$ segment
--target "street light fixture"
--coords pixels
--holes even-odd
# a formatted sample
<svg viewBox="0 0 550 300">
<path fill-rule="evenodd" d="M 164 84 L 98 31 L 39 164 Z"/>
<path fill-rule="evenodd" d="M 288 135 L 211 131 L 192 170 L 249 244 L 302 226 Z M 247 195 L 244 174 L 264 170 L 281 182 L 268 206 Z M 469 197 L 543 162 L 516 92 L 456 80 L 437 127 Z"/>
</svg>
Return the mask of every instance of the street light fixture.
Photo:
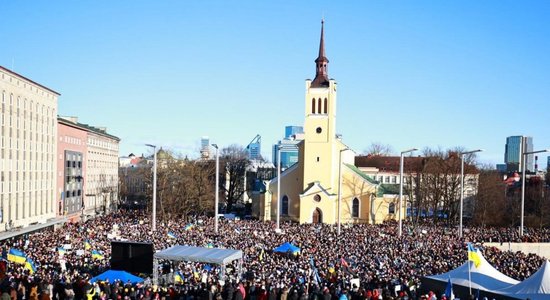
<svg viewBox="0 0 550 300">
<path fill-rule="evenodd" d="M 410 148 L 412 149 L 405 150 L 400 152 L 400 178 L 399 199 L 399 208 L 398 212 L 399 216 L 399 223 L 398 236 L 401 237 L 402 235 L 402 213 L 403 205 L 402 201 L 403 195 L 403 172 L 404 158 L 404 154 L 413 152 L 419 150 L 416 148 Z"/>
<path fill-rule="evenodd" d="M 341 149 L 339 151 L 339 160 L 338 187 L 338 206 L 337 225 L 337 235 L 339 236 L 341 232 L 341 185 L 342 181 L 341 176 L 341 169 L 342 161 L 341 157 L 343 151 L 349 150 L 349 148 L 345 147 L 347 148 Z"/>
<path fill-rule="evenodd" d="M 464 187 L 464 157 L 466 154 L 470 154 L 480 152 L 484 150 L 482 149 L 478 149 L 474 150 L 465 152 L 461 152 L 459 153 L 461 161 L 461 171 L 460 192 L 460 210 L 459 215 L 460 213 L 459 220 L 459 237 L 462 238 L 463 236 L 463 209 Z"/>
<path fill-rule="evenodd" d="M 154 154 L 153 178 L 153 193 L 152 214 L 152 226 L 151 231 L 154 232 L 156 231 L 156 207 L 157 179 L 157 154 L 156 145 L 149 144 L 145 144 L 146 146 L 151 147 L 153 148 Z"/>
<path fill-rule="evenodd" d="M 218 216 L 219 196 L 219 156 L 218 145 L 216 144 L 212 144 L 212 145 L 216 150 L 216 178 L 215 183 L 216 181 L 215 192 L 215 210 L 214 225 L 214 229 L 215 233 L 218 233 Z"/>
<path fill-rule="evenodd" d="M 520 232 L 520 236 L 523 236 L 524 232 L 524 209 L 525 189 L 525 176 L 526 166 L 525 168 L 526 155 L 536 154 L 539 153 L 550 152 L 550 149 L 547 149 L 529 152 L 524 152 L 524 147 L 522 147 L 522 158 L 521 156 L 522 161 L 521 166 L 522 164 L 522 184 L 521 205 L 521 213 Z"/>
</svg>

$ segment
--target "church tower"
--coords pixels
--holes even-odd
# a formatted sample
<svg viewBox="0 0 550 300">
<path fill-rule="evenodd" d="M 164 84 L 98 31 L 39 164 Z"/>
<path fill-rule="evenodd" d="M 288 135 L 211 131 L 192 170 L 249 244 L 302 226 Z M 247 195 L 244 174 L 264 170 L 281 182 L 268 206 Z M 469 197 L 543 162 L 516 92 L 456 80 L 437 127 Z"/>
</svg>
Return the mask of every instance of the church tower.
<svg viewBox="0 0 550 300">
<path fill-rule="evenodd" d="M 321 33 L 318 58 L 315 60 L 316 68 L 316 72 L 314 80 L 306 80 L 305 107 L 305 120 L 304 124 L 305 142 L 303 152 L 304 172 L 303 185 L 305 190 L 312 182 L 317 182 L 326 189 L 328 193 L 335 194 L 337 187 L 334 186 L 336 182 L 335 173 L 337 176 L 337 162 L 334 161 L 334 157 L 340 153 L 334 153 L 339 151 L 336 147 L 336 106 L 337 94 L 336 90 L 337 86 L 336 81 L 328 77 L 328 60 L 325 53 L 324 36 L 324 21 L 322 21 Z"/>
</svg>

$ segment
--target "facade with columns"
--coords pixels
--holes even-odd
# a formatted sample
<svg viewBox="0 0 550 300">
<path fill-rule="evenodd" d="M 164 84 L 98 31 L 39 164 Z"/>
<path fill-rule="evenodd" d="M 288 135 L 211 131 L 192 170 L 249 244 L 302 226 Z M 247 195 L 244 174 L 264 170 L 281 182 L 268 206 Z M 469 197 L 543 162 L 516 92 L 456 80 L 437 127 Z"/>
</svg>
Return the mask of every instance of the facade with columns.
<svg viewBox="0 0 550 300">
<path fill-rule="evenodd" d="M 0 231 L 8 230 L 17 227 L 25 227 L 31 224 L 43 222 L 56 216 L 56 178 L 55 174 L 57 150 L 57 118 L 58 98 L 60 94 L 46 87 L 8 69 L 0 67 L 0 98 L 1 103 L 0 126 L 1 135 L 0 140 Z"/>
<path fill-rule="evenodd" d="M 396 196 L 385 197 L 377 182 L 354 166 L 355 152 L 347 147 L 338 136 L 336 130 L 337 100 L 337 81 L 328 77 L 328 60 L 325 53 L 324 38 L 324 24 L 322 24 L 319 51 L 316 61 L 316 74 L 314 80 L 306 80 L 305 87 L 304 140 L 297 144 L 299 156 L 298 162 L 284 171 L 281 175 L 266 183 L 265 192 L 256 193 L 253 209 L 255 215 L 261 220 L 276 220 L 278 210 L 281 220 L 292 220 L 302 223 L 317 223 L 336 224 L 339 218 L 341 223 L 378 223 L 388 219 L 396 219 L 399 212 L 390 213 L 390 206 L 396 207 Z M 280 195 L 277 193 L 280 180 Z"/>
</svg>

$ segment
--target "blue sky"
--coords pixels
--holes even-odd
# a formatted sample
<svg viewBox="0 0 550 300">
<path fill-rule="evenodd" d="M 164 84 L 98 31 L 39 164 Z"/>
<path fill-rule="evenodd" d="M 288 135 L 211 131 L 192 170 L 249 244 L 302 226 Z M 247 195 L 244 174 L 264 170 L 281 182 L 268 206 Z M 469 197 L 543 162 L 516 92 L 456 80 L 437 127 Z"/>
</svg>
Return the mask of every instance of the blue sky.
<svg viewBox="0 0 550 300">
<path fill-rule="evenodd" d="M 257 133 L 262 136 L 262 154 L 271 159 L 271 144 L 284 137 L 284 125 L 302 125 L 304 116 L 304 79 L 314 78 L 314 60 L 317 56 L 321 17 L 325 17 L 325 36 L 330 76 L 339 83 L 337 128 L 346 143 L 359 153 L 375 142 L 391 145 L 396 152 L 412 147 L 486 149 L 478 156 L 481 162 L 494 164 L 503 162 L 505 138 L 511 135 L 533 135 L 536 150 L 550 147 L 550 112 L 547 104 L 550 94 L 550 1 L 423 1 L 230 1 L 3 1 L 0 5 L 0 64 L 60 92 L 59 113 L 78 117 L 81 122 L 105 127 L 121 139 L 121 154 L 149 152 L 144 143 L 153 143 L 193 157 L 198 155 L 200 137 L 206 135 L 221 147 L 235 143 L 245 146 Z M 540 157 L 539 166 L 546 165 L 546 156 Z"/>
</svg>

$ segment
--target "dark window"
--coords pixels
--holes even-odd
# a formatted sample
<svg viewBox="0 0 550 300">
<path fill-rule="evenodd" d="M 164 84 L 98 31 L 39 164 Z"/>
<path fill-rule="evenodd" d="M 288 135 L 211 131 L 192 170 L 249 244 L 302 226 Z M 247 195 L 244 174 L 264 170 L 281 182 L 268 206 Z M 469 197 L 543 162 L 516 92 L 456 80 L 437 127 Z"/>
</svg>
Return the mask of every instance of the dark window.
<svg viewBox="0 0 550 300">
<path fill-rule="evenodd" d="M 395 212 L 395 205 L 394 203 L 390 203 L 389 206 L 389 214 L 394 214 Z"/>
<path fill-rule="evenodd" d="M 352 217 L 354 218 L 358 218 L 359 216 L 359 200 L 356 198 L 353 199 L 352 208 Z"/>
<path fill-rule="evenodd" d="M 78 163 L 78 168 L 82 168 L 82 163 L 80 160 Z"/>
<path fill-rule="evenodd" d="M 315 114 L 315 99 L 312 99 L 312 114 Z"/>
<path fill-rule="evenodd" d="M 71 164 L 70 166 L 71 162 L 69 161 L 67 161 L 67 166 L 66 164 L 67 168 L 70 168 Z"/>
<path fill-rule="evenodd" d="M 77 193 L 78 196 L 81 196 L 81 190 L 78 190 Z"/>
<path fill-rule="evenodd" d="M 66 191 L 65 196 L 67 198 L 71 197 L 70 196 L 70 191 Z"/>
<path fill-rule="evenodd" d="M 324 100 L 324 113 L 327 114 L 328 108 L 328 101 L 326 97 Z"/>
<path fill-rule="evenodd" d="M 322 131 L 322 128 L 321 127 L 317 127 L 316 130 L 316 131 L 319 135 Z"/>
<path fill-rule="evenodd" d="M 284 215 L 288 215 L 289 209 L 289 200 L 287 196 L 285 194 L 282 199 L 282 209 L 281 214 Z"/>
<path fill-rule="evenodd" d="M 322 113 L 322 102 L 320 97 L 318 100 L 318 112 L 319 114 Z"/>
<path fill-rule="evenodd" d="M 321 196 L 318 194 L 316 194 L 313 199 L 317 202 L 320 202 L 321 200 Z"/>
</svg>

